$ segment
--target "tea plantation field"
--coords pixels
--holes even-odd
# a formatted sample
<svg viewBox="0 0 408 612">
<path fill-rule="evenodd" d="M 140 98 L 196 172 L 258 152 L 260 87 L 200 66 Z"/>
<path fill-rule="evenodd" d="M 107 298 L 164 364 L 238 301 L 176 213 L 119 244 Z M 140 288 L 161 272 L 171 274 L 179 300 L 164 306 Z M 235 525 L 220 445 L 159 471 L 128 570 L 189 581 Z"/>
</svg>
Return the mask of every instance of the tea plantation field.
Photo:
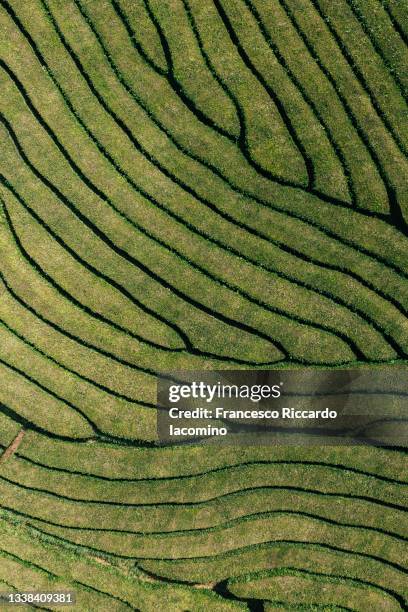
<svg viewBox="0 0 408 612">
<path fill-rule="evenodd" d="M 0 592 L 76 590 L 78 611 L 128 610 L 155 611 L 406 610 L 408 595 L 408 468 L 404 448 L 359 447 L 252 447 L 158 446 L 156 428 L 156 375 L 165 370 L 371 367 L 408 365 L 408 4 L 402 0 L 0 0 Z"/>
</svg>

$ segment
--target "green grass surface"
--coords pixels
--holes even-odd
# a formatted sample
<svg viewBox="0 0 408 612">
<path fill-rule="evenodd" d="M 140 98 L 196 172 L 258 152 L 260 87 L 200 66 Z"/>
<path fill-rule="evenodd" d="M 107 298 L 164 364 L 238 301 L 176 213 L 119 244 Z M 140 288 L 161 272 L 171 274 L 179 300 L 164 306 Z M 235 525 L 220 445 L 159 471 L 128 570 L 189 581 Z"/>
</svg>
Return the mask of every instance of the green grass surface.
<svg viewBox="0 0 408 612">
<path fill-rule="evenodd" d="M 302 572 L 295 570 L 286 569 L 259 576 L 246 576 L 239 580 L 234 580 L 229 583 L 229 588 L 234 594 L 242 596 L 254 595 L 259 599 L 267 600 L 283 601 L 287 599 L 289 604 L 313 605 L 317 603 L 329 606 L 339 604 L 340 610 L 343 604 L 347 609 L 362 610 L 367 609 L 366 606 L 371 606 L 375 609 L 388 610 L 400 610 L 400 604 L 392 595 L 370 584 L 349 580 L 335 576 L 329 576 L 311 572 Z"/>
<path fill-rule="evenodd" d="M 75 589 L 80 610 L 202 611 L 207 610 L 404 610 L 407 605 L 407 465 L 404 449 L 370 447 L 220 446 L 157 447 L 155 375 L 164 370 L 194 370 L 405 365 L 408 359 L 408 265 L 407 112 L 408 14 L 405 3 L 393 0 L 0 0 L 0 254 L 0 457 L 23 428 L 25 434 L 15 453 L 0 461 L 0 591 Z"/>
</svg>

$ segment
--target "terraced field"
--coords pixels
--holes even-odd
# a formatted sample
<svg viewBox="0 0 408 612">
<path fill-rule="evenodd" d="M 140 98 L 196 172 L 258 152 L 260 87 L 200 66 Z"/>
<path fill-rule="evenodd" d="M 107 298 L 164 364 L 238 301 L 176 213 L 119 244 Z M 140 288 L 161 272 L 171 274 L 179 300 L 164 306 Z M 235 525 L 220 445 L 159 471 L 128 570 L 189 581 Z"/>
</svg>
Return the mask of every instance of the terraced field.
<svg viewBox="0 0 408 612">
<path fill-rule="evenodd" d="M 0 0 L 0 239 L 1 261 L 0 319 L 0 590 L 75 590 L 78 610 L 255 610 L 407 610 L 407 525 L 408 469 L 404 449 L 364 447 L 159 447 L 156 430 L 156 375 L 165 370 L 190 370 L 407 365 L 408 353 L 408 4 L 399 0 Z"/>
</svg>

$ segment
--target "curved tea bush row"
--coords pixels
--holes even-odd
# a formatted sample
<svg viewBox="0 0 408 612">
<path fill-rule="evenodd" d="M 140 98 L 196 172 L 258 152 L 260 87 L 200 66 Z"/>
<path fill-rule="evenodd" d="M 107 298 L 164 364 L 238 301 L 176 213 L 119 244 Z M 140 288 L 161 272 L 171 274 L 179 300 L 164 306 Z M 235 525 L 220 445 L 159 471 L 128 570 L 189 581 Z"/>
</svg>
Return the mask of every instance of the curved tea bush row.
<svg viewBox="0 0 408 612">
<path fill-rule="evenodd" d="M 397 595 L 387 588 L 379 588 L 368 582 L 345 579 L 341 576 L 329 575 L 318 572 L 301 571 L 290 568 L 283 568 L 277 571 L 264 572 L 257 575 L 248 575 L 241 578 L 228 581 L 228 589 L 232 594 L 246 597 L 249 593 L 258 599 L 283 601 L 287 600 L 289 605 L 294 604 L 308 605 L 312 604 L 345 606 L 345 609 L 362 610 L 368 605 L 378 609 L 391 610 L 401 610 L 401 604 Z"/>
</svg>

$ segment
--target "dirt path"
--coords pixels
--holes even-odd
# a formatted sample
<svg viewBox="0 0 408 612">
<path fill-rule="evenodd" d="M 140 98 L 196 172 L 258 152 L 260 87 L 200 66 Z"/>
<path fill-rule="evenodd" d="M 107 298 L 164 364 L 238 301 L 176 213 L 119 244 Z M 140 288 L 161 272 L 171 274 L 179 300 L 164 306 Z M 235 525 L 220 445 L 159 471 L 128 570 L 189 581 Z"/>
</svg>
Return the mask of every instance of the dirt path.
<svg viewBox="0 0 408 612">
<path fill-rule="evenodd" d="M 17 435 L 3 453 L 0 457 L 0 464 L 4 463 L 11 456 L 15 453 L 21 443 L 23 439 L 25 434 L 25 430 L 21 429 Z"/>
</svg>

